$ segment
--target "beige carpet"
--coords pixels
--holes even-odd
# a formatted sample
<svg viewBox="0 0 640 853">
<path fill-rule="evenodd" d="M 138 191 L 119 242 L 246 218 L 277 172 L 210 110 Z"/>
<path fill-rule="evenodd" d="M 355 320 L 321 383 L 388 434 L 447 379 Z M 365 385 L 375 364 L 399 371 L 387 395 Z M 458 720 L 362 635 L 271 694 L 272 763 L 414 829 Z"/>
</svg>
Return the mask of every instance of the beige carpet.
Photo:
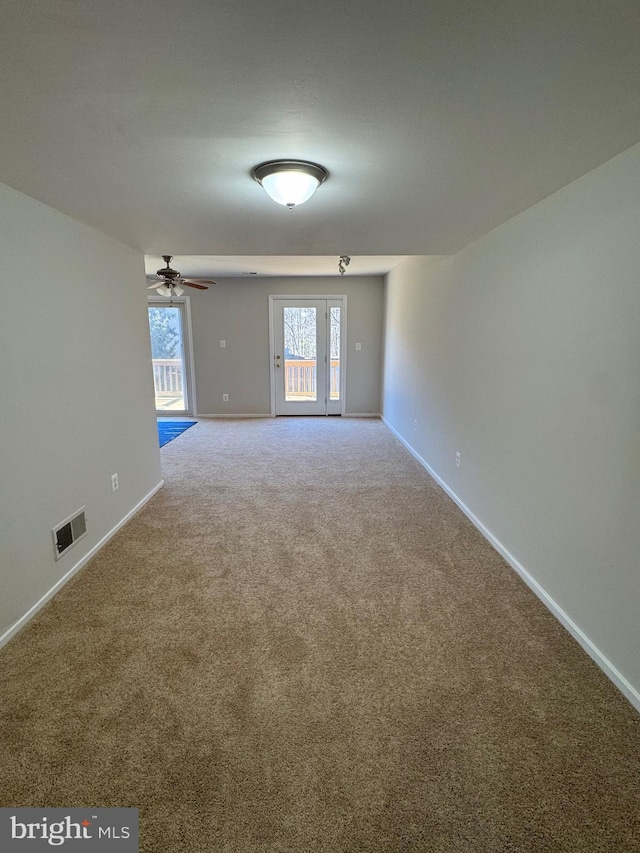
<svg viewBox="0 0 640 853">
<path fill-rule="evenodd" d="M 640 717 L 379 420 L 279 419 L 275 420 L 201 422 L 161 450 L 167 485 L 0 655 L 0 804 L 17 806 L 138 806 L 143 851 L 247 853 L 454 851 L 601 851 L 609 853 L 640 851 Z"/>
</svg>

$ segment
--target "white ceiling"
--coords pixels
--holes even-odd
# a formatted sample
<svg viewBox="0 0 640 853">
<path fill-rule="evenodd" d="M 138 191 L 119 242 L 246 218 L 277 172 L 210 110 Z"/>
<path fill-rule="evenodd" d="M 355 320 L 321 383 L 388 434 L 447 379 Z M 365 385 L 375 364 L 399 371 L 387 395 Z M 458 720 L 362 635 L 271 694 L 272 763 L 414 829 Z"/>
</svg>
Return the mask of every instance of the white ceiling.
<svg viewBox="0 0 640 853">
<path fill-rule="evenodd" d="M 282 0 L 3 0 L 0 33 L 0 180 L 146 253 L 154 270 L 162 252 L 179 257 L 186 275 L 242 274 L 263 264 L 262 274 L 335 274 L 340 253 L 354 258 L 347 274 L 384 271 L 405 254 L 449 254 L 640 140 L 640 2 L 636 0 L 403 0 L 325 0 L 314 4 Z M 279 157 L 316 160 L 331 173 L 309 204 L 292 211 L 275 205 L 249 175 L 254 164 Z"/>
</svg>

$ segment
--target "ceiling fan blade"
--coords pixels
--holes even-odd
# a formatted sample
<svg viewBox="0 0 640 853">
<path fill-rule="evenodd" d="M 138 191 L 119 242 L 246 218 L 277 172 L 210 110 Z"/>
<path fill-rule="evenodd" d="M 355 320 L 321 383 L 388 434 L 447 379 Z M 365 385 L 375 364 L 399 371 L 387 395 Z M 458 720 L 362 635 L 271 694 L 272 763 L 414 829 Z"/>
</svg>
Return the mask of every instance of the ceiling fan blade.
<svg viewBox="0 0 640 853">
<path fill-rule="evenodd" d="M 183 285 L 202 290 L 207 290 L 208 286 L 199 283 L 181 279 L 180 283 Z"/>
<path fill-rule="evenodd" d="M 162 285 L 162 281 L 158 281 L 151 284 L 146 288 L 148 289 L 152 289 L 157 288 Z"/>
<path fill-rule="evenodd" d="M 205 278 L 195 278 L 189 280 L 192 282 L 203 284 L 214 285 L 218 283 L 214 280 L 209 279 Z"/>
</svg>

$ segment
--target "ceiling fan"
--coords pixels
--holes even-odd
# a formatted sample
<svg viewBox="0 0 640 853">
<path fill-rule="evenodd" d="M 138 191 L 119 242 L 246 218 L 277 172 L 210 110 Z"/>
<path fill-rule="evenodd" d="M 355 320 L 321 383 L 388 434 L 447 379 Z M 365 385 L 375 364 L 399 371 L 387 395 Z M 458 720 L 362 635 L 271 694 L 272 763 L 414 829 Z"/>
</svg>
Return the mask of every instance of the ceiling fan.
<svg viewBox="0 0 640 853">
<path fill-rule="evenodd" d="M 163 255 L 163 259 L 166 263 L 166 267 L 159 269 L 155 276 L 147 276 L 147 280 L 152 282 L 147 289 L 156 289 L 157 293 L 163 296 L 172 297 L 180 297 L 184 292 L 182 285 L 202 290 L 207 290 L 209 285 L 213 285 L 217 283 L 209 279 L 196 279 L 192 280 L 181 277 L 180 272 L 174 270 L 169 266 L 173 256 Z"/>
</svg>

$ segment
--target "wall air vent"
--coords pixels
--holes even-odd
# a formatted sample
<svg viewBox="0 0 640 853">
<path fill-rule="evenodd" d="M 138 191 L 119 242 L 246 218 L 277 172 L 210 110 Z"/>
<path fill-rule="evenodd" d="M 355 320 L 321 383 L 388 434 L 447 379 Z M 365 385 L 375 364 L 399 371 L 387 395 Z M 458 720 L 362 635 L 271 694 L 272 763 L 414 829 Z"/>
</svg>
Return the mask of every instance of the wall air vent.
<svg viewBox="0 0 640 853">
<path fill-rule="evenodd" d="M 84 507 L 53 528 L 54 549 L 56 560 L 60 558 L 69 548 L 86 535 L 87 531 Z"/>
</svg>

